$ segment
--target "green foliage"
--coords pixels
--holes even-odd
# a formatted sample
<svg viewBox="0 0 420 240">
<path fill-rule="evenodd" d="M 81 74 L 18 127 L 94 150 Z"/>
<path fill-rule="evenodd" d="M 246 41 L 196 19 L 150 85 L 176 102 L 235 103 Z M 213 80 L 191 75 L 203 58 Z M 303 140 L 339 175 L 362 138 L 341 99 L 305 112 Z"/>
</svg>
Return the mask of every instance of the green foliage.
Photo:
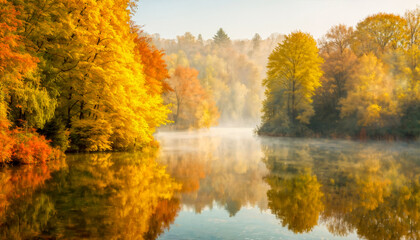
<svg viewBox="0 0 420 240">
<path fill-rule="evenodd" d="M 213 39 L 215 44 L 219 46 L 228 46 L 231 42 L 231 41 L 227 34 L 226 34 L 222 28 L 221 27 L 215 35 L 214 35 Z"/>
<path fill-rule="evenodd" d="M 43 128 L 46 122 L 50 120 L 54 116 L 54 112 L 57 105 L 57 101 L 51 97 L 45 88 L 33 87 L 25 86 L 20 89 L 16 89 L 13 96 L 11 98 L 14 100 L 10 103 L 14 105 L 10 109 L 9 117 L 12 121 L 18 123 L 20 119 L 25 121 L 25 126 L 30 127 Z"/>
<path fill-rule="evenodd" d="M 260 35 L 257 32 L 252 39 L 253 45 L 253 51 L 258 51 L 260 47 L 262 39 Z"/>
<path fill-rule="evenodd" d="M 51 140 L 51 145 L 54 147 L 58 148 L 62 151 L 65 152 L 68 148 L 70 146 L 69 137 L 70 133 L 61 119 L 57 117 L 53 118 L 53 119 L 46 123 L 42 129 L 38 130 L 39 133 L 43 135 L 49 140 Z"/>
<path fill-rule="evenodd" d="M 420 137 L 420 102 L 418 101 L 414 101 L 410 102 L 406 102 L 403 109 L 400 126 L 401 131 L 404 136 L 415 139 Z"/>
</svg>

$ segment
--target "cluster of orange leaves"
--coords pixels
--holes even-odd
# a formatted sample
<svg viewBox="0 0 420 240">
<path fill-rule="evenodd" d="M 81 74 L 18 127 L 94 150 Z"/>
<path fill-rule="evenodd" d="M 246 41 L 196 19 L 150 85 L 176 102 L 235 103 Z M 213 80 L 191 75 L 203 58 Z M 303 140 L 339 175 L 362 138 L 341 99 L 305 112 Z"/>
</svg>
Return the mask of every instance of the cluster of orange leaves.
<svg viewBox="0 0 420 240">
<path fill-rule="evenodd" d="M 32 129 L 27 131 L 25 131 L 20 128 L 16 128 L 12 130 L 9 129 L 9 122 L 6 120 L 0 120 L 0 164 L 12 162 L 23 164 L 44 163 L 49 160 L 54 159 L 60 158 L 61 153 L 59 150 L 52 148 L 49 144 L 49 140 L 45 139 L 45 137 L 38 134 Z"/>
<path fill-rule="evenodd" d="M 0 73 L 4 74 L 6 72 L 13 72 L 16 78 L 20 79 L 22 73 L 30 70 L 36 67 L 37 62 L 39 62 L 38 58 L 33 57 L 26 53 L 22 53 L 17 49 L 23 44 L 21 40 L 22 37 L 17 34 L 16 35 L 17 27 L 23 23 L 16 18 L 19 13 L 13 5 L 9 2 L 4 0 L 0 0 Z"/>
<path fill-rule="evenodd" d="M 161 94 L 172 90 L 168 83 L 164 80 L 170 77 L 167 70 L 167 66 L 164 59 L 164 52 L 157 49 L 152 43 L 151 45 L 152 39 L 146 36 L 141 36 L 142 33 L 143 32 L 136 28 L 139 33 L 134 40 L 136 44 L 135 52 L 137 57 L 141 58 L 141 62 L 143 63 L 143 71 L 145 75 L 148 88 L 148 92 L 152 94 Z"/>
</svg>

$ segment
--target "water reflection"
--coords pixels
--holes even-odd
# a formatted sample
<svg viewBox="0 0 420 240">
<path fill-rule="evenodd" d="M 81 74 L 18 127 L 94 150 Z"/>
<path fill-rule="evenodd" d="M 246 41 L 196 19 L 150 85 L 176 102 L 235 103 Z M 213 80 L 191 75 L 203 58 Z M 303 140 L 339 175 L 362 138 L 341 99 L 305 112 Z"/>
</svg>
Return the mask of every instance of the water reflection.
<svg viewBox="0 0 420 240">
<path fill-rule="evenodd" d="M 267 198 L 266 194 L 269 188 L 263 179 L 267 172 L 265 165 L 260 160 L 262 156 L 257 137 L 253 136 L 249 129 L 212 129 L 211 131 L 195 132 L 168 132 L 159 134 L 157 138 L 161 141 L 162 151 L 159 162 L 167 166 L 167 172 L 182 184 L 181 196 L 184 207 L 191 208 L 197 213 L 201 213 L 206 208 L 213 208 L 214 204 L 225 209 L 231 217 L 235 216 L 240 209 L 245 206 L 257 206 L 261 209 L 267 209 Z"/>
<path fill-rule="evenodd" d="M 160 150 L 138 153 L 90 154 L 68 155 L 66 162 L 49 163 L 43 165 L 0 168 L 0 239 L 92 239 L 223 238 L 243 238 L 251 236 L 261 239 L 274 238 L 342 238 L 387 239 L 420 239 L 420 149 L 417 144 L 339 141 L 284 138 L 260 138 L 252 135 L 251 129 L 213 129 L 203 132 L 175 132 L 159 133 L 157 137 L 161 144 Z"/>
<path fill-rule="evenodd" d="M 44 163 L 39 165 L 24 165 L 16 167 L 5 167 L 0 170 L 0 239 L 25 239 L 29 238 L 35 234 L 41 232 L 46 226 L 48 221 L 55 212 L 54 206 L 52 205 L 50 197 L 38 189 L 45 187 L 47 181 L 52 178 L 53 172 L 66 167 L 65 160 Z"/>
<path fill-rule="evenodd" d="M 17 196 L 3 214 L 6 220 L 1 227 L 1 237 L 9 239 L 46 238 L 58 238 L 73 239 L 77 238 L 106 239 L 156 239 L 173 222 L 180 208 L 179 199 L 173 198 L 175 191 L 180 189 L 181 185 L 175 182 L 155 160 L 155 154 L 91 154 L 87 155 L 69 155 L 67 160 L 70 166 L 51 173 L 52 178 L 47 180 L 28 197 Z"/>
<path fill-rule="evenodd" d="M 286 178 L 275 173 L 269 175 L 266 179 L 271 188 L 267 193 L 269 204 L 268 206 L 273 214 L 281 220 L 283 226 L 288 226 L 289 229 L 296 233 L 309 232 L 317 224 L 319 215 L 324 208 L 323 199 L 324 195 L 321 191 L 321 184 L 317 181 L 317 177 L 311 174 L 310 169 L 305 173 L 299 173 L 292 177 Z"/>
<path fill-rule="evenodd" d="M 267 192 L 269 200 L 269 208 L 280 220 L 282 224 L 294 232 L 298 233 L 311 231 L 319 223 L 326 224 L 330 232 L 343 237 L 353 231 L 360 237 L 368 239 L 420 239 L 420 233 L 420 188 L 419 149 L 415 147 L 405 147 L 395 143 L 373 143 L 363 144 L 355 142 L 340 141 L 336 142 L 319 140 L 298 140 L 294 139 L 273 141 L 272 139 L 263 139 L 262 144 L 264 155 L 263 159 L 270 171 L 266 179 L 272 189 Z"/>
</svg>

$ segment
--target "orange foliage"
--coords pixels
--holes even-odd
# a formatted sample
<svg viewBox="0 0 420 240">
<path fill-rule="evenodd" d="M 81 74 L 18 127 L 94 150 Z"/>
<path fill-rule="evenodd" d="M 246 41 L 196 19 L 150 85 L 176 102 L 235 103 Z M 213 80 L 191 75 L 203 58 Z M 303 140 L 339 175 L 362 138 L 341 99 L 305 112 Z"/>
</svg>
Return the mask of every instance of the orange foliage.
<svg viewBox="0 0 420 240">
<path fill-rule="evenodd" d="M 15 143 L 15 139 L 10 136 L 9 131 L 8 129 L 9 125 L 8 121 L 4 120 L 0 120 L 0 164 L 9 162 L 11 160 L 13 147 Z"/>
<path fill-rule="evenodd" d="M 198 71 L 193 68 L 188 68 L 180 66 L 176 68 L 174 73 L 170 80 L 171 86 L 173 87 L 174 91 L 176 106 L 176 111 L 174 111 L 174 121 L 178 128 L 186 128 L 191 127 L 198 128 L 209 127 L 215 125 L 219 116 L 219 113 L 211 96 L 205 90 L 202 86 L 198 78 Z"/>
<path fill-rule="evenodd" d="M 50 157 L 53 151 L 52 150 L 44 136 L 32 135 L 22 135 L 19 140 L 17 144 L 15 144 L 12 159 L 17 162 L 27 164 L 41 162 L 46 162 Z"/>
<path fill-rule="evenodd" d="M 176 68 L 173 78 L 173 87 L 177 95 L 178 101 L 183 102 L 184 98 L 187 101 L 196 103 L 204 96 L 205 92 L 200 83 L 198 79 L 198 75 L 199 73 L 196 69 L 192 68 L 185 68 L 180 66 Z"/>
<path fill-rule="evenodd" d="M 61 157 L 61 152 L 58 150 L 53 148 L 49 145 L 49 141 L 44 138 L 46 137 L 38 135 L 34 130 L 26 132 L 18 128 L 13 130 L 9 130 L 9 122 L 6 120 L 0 120 L 0 163 L 7 163 L 12 161 L 23 164 L 40 163 L 44 163 L 51 159 L 57 159 Z"/>
<path fill-rule="evenodd" d="M 4 75 L 6 73 L 12 73 L 16 79 L 20 79 L 23 72 L 29 71 L 35 68 L 38 61 L 38 59 L 33 57 L 26 53 L 22 53 L 18 50 L 24 45 L 21 41 L 21 37 L 16 32 L 18 26 L 22 24 L 22 22 L 16 18 L 19 13 L 11 3 L 7 1 L 0 0 L 0 75 Z"/>
<path fill-rule="evenodd" d="M 144 36 L 140 36 L 141 30 L 136 36 L 134 40 L 136 46 L 135 51 L 136 55 L 141 58 L 141 61 L 143 65 L 143 71 L 145 75 L 146 79 L 146 85 L 148 88 L 148 92 L 154 94 L 159 94 L 173 90 L 171 88 L 165 80 L 169 78 L 167 66 L 163 58 L 165 54 L 160 50 L 156 49 L 156 47 L 151 44 L 151 38 Z"/>
</svg>

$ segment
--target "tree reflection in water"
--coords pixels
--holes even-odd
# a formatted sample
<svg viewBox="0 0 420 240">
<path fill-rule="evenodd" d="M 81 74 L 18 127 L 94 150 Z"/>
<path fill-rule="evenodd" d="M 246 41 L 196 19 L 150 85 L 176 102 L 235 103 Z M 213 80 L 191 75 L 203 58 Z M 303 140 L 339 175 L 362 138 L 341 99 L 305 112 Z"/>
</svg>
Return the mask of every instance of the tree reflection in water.
<svg viewBox="0 0 420 240">
<path fill-rule="evenodd" d="M 343 141 L 337 144 L 331 141 L 313 140 L 299 141 L 295 139 L 278 141 L 263 141 L 262 147 L 264 154 L 263 160 L 270 172 L 266 178 L 271 188 L 267 193 L 270 209 L 280 220 L 283 225 L 296 233 L 307 232 L 311 231 L 319 222 L 327 225 L 329 231 L 337 235 L 344 236 L 354 231 L 362 238 L 371 239 L 420 239 L 420 174 L 418 154 L 418 150 L 407 149 L 401 152 L 397 145 L 390 145 L 398 149 L 383 149 L 383 144 L 369 144 L 365 147 L 358 143 Z"/>
<path fill-rule="evenodd" d="M 49 196 L 39 191 L 40 188 L 45 188 L 46 182 L 50 179 L 53 172 L 66 167 L 66 161 L 64 159 L 35 165 L 24 165 L 13 167 L 5 167 L 0 170 L 0 239 L 27 239 L 37 234 L 46 228 L 48 221 L 55 212 L 55 209 Z"/>
<path fill-rule="evenodd" d="M 167 171 L 178 181 L 182 184 L 181 197 L 183 206 L 193 209 L 197 214 L 208 208 L 212 209 L 216 205 L 226 210 L 230 217 L 234 217 L 243 206 L 256 206 L 262 209 L 267 209 L 267 200 L 266 193 L 269 188 L 263 179 L 267 173 L 267 169 L 261 161 L 261 148 L 255 137 L 246 129 L 245 136 L 240 129 L 230 133 L 224 129 L 213 129 L 209 132 L 191 133 L 186 132 L 162 133 L 158 136 L 162 141 L 162 153 L 158 161 L 167 166 Z"/>
<path fill-rule="evenodd" d="M 257 138 L 244 131 L 235 130 L 233 134 L 216 132 L 204 133 L 170 133 L 160 136 L 162 143 L 159 157 L 155 151 L 140 153 L 85 154 L 69 155 L 66 163 L 50 163 L 42 165 L 0 168 L 0 239 L 78 239 L 82 238 L 99 239 L 156 239 L 170 228 L 181 209 L 194 209 L 197 214 L 215 206 L 226 210 L 230 217 L 244 217 L 238 214 L 243 208 L 253 207 L 271 213 L 279 219 L 279 223 L 297 234 L 310 232 L 318 225 L 326 226 L 331 233 L 340 236 L 356 233 L 362 239 L 420 239 L 420 148 L 399 143 L 361 143 L 349 141 L 342 141 L 283 138 Z"/>
<path fill-rule="evenodd" d="M 180 208 L 180 201 L 174 197 L 174 193 L 182 187 L 165 172 L 163 167 L 156 163 L 154 154 L 132 154 L 102 154 L 72 155 L 68 156 L 69 167 L 50 173 L 53 177 L 36 188 L 30 196 L 17 196 L 17 200 L 12 200 L 10 205 L 2 215 L 6 220 L 3 224 L 0 237 L 11 239 L 42 238 L 57 238 L 130 239 L 155 239 L 173 222 Z"/>
<path fill-rule="evenodd" d="M 324 208 L 323 201 L 323 194 L 321 191 L 321 184 L 317 182 L 317 177 L 311 174 L 310 169 L 305 173 L 301 173 L 291 178 L 283 178 L 280 176 L 271 175 L 265 179 L 271 187 L 267 194 L 269 202 L 268 206 L 271 210 L 281 221 L 283 226 L 288 226 L 289 229 L 296 233 L 308 232 L 317 224 L 319 215 Z"/>
</svg>

